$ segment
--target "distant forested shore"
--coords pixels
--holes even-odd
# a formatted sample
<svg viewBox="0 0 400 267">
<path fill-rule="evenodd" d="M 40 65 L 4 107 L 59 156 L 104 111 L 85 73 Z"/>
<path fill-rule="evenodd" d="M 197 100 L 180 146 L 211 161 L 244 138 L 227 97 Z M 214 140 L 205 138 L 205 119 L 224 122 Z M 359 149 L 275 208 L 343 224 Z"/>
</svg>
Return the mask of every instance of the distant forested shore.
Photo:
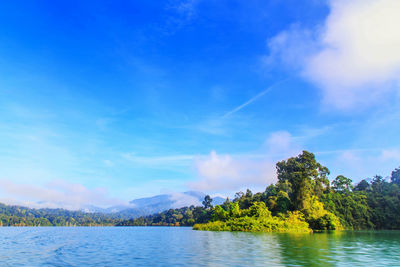
<svg viewBox="0 0 400 267">
<path fill-rule="evenodd" d="M 114 226 L 123 220 L 101 213 L 90 213 L 79 211 L 73 211 L 62 209 L 35 209 L 19 206 L 0 204 L 0 226 Z"/>
<path fill-rule="evenodd" d="M 23 207 L 0 204 L 0 226 L 192 226 L 197 230 L 234 231 L 277 232 L 306 232 L 326 230 L 396 229 L 400 229 L 400 168 L 395 169 L 390 176 L 384 178 L 378 175 L 368 179 L 364 179 L 354 186 L 350 178 L 340 175 L 332 181 L 328 180 L 329 169 L 317 162 L 313 153 L 303 151 L 300 155 L 278 162 L 276 166 L 278 182 L 268 186 L 264 192 L 254 193 L 249 190 L 245 192 L 238 192 L 232 200 L 228 198 L 223 204 L 213 206 L 211 197 L 206 196 L 203 202 L 203 206 L 193 206 L 167 210 L 153 215 L 130 219 L 122 218 L 112 214 L 96 213 L 88 213 L 80 211 L 70 211 L 62 209 L 32 209 Z"/>
</svg>

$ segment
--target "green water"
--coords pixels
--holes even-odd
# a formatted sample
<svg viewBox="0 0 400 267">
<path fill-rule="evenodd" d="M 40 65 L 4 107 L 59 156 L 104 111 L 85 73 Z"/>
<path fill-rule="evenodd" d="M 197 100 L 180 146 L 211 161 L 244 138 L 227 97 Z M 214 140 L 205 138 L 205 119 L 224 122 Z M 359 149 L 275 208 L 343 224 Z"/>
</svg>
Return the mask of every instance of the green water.
<svg viewBox="0 0 400 267">
<path fill-rule="evenodd" d="M 186 227 L 48 227 L 36 228 L 26 227 L 14 228 L 1 227 L 0 232 L 0 266 L 400 266 L 400 231 L 345 232 L 302 234 L 210 232 L 204 231 L 194 231 Z"/>
<path fill-rule="evenodd" d="M 275 236 L 279 245 L 280 264 L 287 266 L 368 266 L 400 266 L 400 232 L 385 231 L 353 232 L 348 231 L 344 232 L 318 233 L 307 235 L 288 235 L 284 234 Z M 262 239 L 267 237 L 259 237 Z"/>
</svg>

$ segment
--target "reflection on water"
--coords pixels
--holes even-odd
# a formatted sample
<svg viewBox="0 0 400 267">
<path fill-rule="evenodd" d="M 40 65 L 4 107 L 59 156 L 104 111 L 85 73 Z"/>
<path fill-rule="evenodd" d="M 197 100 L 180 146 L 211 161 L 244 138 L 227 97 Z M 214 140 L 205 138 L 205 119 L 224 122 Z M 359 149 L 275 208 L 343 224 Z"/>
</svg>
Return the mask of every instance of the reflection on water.
<svg viewBox="0 0 400 267">
<path fill-rule="evenodd" d="M 362 266 L 371 265 L 375 266 L 400 265 L 400 231 L 339 232 L 307 234 L 257 233 L 242 233 L 193 231 L 189 228 L 148 227 L 104 228 L 70 228 L 66 227 L 42 228 L 5 228 L 0 228 L 0 266 L 135 266 L 317 266 Z"/>
</svg>

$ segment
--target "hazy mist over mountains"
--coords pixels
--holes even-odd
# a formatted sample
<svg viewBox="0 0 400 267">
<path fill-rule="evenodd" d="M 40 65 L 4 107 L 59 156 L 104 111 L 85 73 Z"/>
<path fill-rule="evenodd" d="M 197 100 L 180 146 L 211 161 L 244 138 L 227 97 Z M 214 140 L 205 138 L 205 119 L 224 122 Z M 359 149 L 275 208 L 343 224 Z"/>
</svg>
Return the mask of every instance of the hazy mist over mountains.
<svg viewBox="0 0 400 267">
<path fill-rule="evenodd" d="M 98 212 L 118 215 L 118 216 L 126 218 L 132 218 L 149 215 L 161 212 L 169 209 L 173 209 L 185 207 L 190 206 L 202 206 L 202 202 L 206 194 L 201 192 L 193 191 L 186 191 L 188 192 L 178 193 L 162 194 L 150 197 L 135 199 L 129 202 L 129 205 L 122 205 L 114 206 L 107 208 L 102 208 L 91 205 L 86 206 L 82 211 L 89 212 Z M 212 204 L 217 205 L 221 204 L 226 200 L 221 197 L 214 197 Z"/>
</svg>

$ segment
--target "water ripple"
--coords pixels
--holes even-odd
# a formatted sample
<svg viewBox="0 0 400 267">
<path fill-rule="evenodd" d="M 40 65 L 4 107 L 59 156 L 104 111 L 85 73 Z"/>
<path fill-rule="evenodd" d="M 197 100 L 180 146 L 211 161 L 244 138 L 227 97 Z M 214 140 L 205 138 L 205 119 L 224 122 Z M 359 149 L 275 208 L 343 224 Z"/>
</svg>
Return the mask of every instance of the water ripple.
<svg viewBox="0 0 400 267">
<path fill-rule="evenodd" d="M 400 261 L 400 231 L 379 231 L 323 233 L 313 234 L 275 234 L 216 232 L 193 231 L 189 228 L 147 227 L 123 227 L 119 228 L 107 227 L 58 227 L 24 228 L 2 227 L 0 231 L 0 258 L 1 266 L 228 266 L 364 266 L 368 265 L 381 266 L 398 266 Z"/>
</svg>

